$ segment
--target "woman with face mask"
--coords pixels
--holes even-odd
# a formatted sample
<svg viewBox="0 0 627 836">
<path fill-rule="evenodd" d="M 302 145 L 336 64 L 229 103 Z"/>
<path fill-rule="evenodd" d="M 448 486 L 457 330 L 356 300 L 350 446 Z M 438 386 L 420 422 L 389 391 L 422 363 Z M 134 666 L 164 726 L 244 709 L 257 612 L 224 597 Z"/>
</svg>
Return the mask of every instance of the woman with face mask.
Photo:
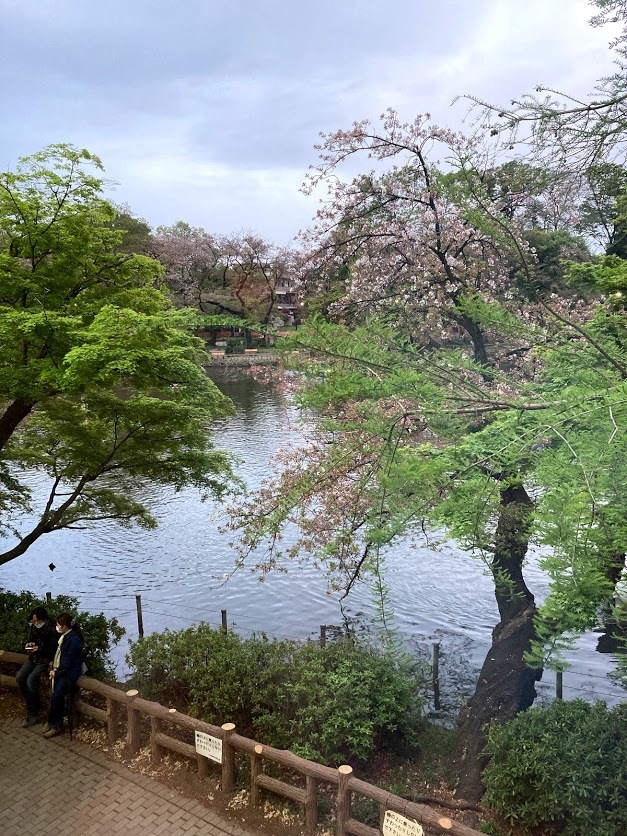
<svg viewBox="0 0 627 836">
<path fill-rule="evenodd" d="M 53 686 L 48 721 L 44 729 L 44 737 L 51 738 L 63 732 L 64 709 L 66 696 L 71 697 L 77 680 L 82 673 L 83 653 L 83 635 L 81 629 L 69 613 L 63 613 L 56 618 L 56 630 L 60 635 L 52 669 L 49 674 Z"/>
</svg>

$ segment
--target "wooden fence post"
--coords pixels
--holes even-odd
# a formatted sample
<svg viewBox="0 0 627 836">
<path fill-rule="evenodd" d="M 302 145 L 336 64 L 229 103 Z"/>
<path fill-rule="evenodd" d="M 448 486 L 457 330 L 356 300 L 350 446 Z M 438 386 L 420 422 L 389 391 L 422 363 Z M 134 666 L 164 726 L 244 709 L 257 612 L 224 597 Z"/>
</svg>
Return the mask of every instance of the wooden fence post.
<svg viewBox="0 0 627 836">
<path fill-rule="evenodd" d="M 232 734 L 235 728 L 234 723 L 224 723 L 221 727 L 224 732 L 222 744 L 222 792 L 229 793 L 233 791 L 235 778 L 235 751 L 229 742 L 229 738 Z"/>
<path fill-rule="evenodd" d="M 262 764 L 261 755 L 263 751 L 263 747 L 260 743 L 254 746 L 254 752 L 250 757 L 251 783 L 250 806 L 258 806 L 260 797 L 259 788 L 257 782 L 257 778 L 262 769 Z"/>
<path fill-rule="evenodd" d="M 139 712 L 133 709 L 133 703 L 139 693 L 136 689 L 132 689 L 126 692 L 127 700 L 127 746 L 129 753 L 136 754 L 140 748 L 140 716 Z"/>
<path fill-rule="evenodd" d="M 306 832 L 312 836 L 316 835 L 317 827 L 318 814 L 317 805 L 317 798 L 319 781 L 314 777 L 306 775 L 306 791 L 305 814 L 305 826 Z"/>
<path fill-rule="evenodd" d="M 351 794 L 348 786 L 353 770 L 351 766 L 347 765 L 343 765 L 338 768 L 339 780 L 336 803 L 336 836 L 346 836 L 345 829 L 345 825 L 351 815 Z"/>
<path fill-rule="evenodd" d="M 197 755 L 197 762 L 198 780 L 206 780 L 209 776 L 209 762 L 208 758 L 199 753 Z"/>
<path fill-rule="evenodd" d="M 432 674 L 434 698 L 434 710 L 439 711 L 441 706 L 440 701 L 439 663 L 440 649 L 440 643 L 436 641 L 433 645 L 433 655 Z"/>
<path fill-rule="evenodd" d="M 221 613 L 221 628 L 223 633 L 226 634 L 228 630 L 227 619 L 227 610 L 222 608 Z"/>
<path fill-rule="evenodd" d="M 199 780 L 206 780 L 209 776 L 209 761 L 207 757 L 197 752 L 196 758 L 197 762 L 197 768 L 198 776 Z M 176 714 L 176 708 L 172 708 L 168 710 L 170 714 Z"/>
<path fill-rule="evenodd" d="M 141 595 L 135 595 L 136 601 L 137 616 L 138 626 L 138 633 L 140 638 L 144 637 L 143 617 L 142 608 Z"/>
<path fill-rule="evenodd" d="M 326 625 L 320 625 L 320 647 L 323 648 L 326 646 L 326 629 L 327 631 Z"/>
<path fill-rule="evenodd" d="M 383 827 L 385 819 L 385 816 L 387 808 L 387 803 L 382 800 L 379 804 L 379 830 L 383 833 Z"/>
<path fill-rule="evenodd" d="M 151 734 L 150 738 L 151 758 L 151 762 L 154 764 L 160 764 L 162 757 L 162 747 L 156 742 L 156 736 L 161 732 L 161 721 L 158 717 L 151 716 Z"/>
<path fill-rule="evenodd" d="M 118 702 L 110 697 L 106 697 L 107 707 L 107 735 L 108 743 L 112 744 L 117 741 L 119 734 L 119 711 Z"/>
</svg>

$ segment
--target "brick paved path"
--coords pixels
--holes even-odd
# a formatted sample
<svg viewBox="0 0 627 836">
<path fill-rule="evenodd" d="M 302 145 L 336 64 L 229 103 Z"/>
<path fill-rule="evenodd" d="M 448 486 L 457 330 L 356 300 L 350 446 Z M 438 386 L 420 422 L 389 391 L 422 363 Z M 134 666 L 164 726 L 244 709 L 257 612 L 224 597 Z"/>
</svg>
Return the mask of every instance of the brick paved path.
<svg viewBox="0 0 627 836">
<path fill-rule="evenodd" d="M 49 740 L 43 738 L 41 725 L 22 730 L 21 719 L 0 720 L 0 832 L 5 836 L 36 836 L 43 833 L 59 836 L 193 836 L 261 836 L 220 817 L 203 805 L 152 779 L 132 772 L 122 765 L 108 760 L 103 753 L 77 741 L 70 742 L 66 735 Z"/>
</svg>

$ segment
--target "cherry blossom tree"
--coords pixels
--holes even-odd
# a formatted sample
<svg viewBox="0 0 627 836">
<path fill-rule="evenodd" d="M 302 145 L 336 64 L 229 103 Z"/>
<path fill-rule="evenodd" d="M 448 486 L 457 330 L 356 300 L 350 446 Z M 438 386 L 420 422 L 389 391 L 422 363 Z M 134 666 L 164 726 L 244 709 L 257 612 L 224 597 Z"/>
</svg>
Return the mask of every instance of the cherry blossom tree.
<svg viewBox="0 0 627 836">
<path fill-rule="evenodd" d="M 218 240 L 199 227 L 192 227 L 185 222 L 179 221 L 170 227 L 159 227 L 153 236 L 151 249 L 152 253 L 165 267 L 165 280 L 175 301 L 184 306 L 194 306 L 205 312 L 203 295 L 205 286 L 214 271 L 220 272 L 221 258 L 221 248 Z M 227 309 L 226 313 L 239 314 L 236 310 Z"/>
<path fill-rule="evenodd" d="M 278 248 L 255 235 L 248 233 L 222 239 L 223 262 L 231 291 L 242 311 L 249 320 L 267 325 L 280 316 L 277 306 L 278 302 L 278 292 L 286 284 L 292 281 L 294 255 L 287 248 Z"/>
<path fill-rule="evenodd" d="M 234 525 L 243 526 L 242 559 L 266 541 L 270 547 L 259 568 L 271 569 L 279 558 L 315 554 L 347 591 L 365 572 L 379 569 L 385 545 L 406 531 L 445 525 L 449 535 L 482 555 L 493 577 L 500 616 L 475 694 L 463 712 L 458 747 L 459 792 L 471 801 L 480 796 L 484 723 L 503 722 L 533 703 L 542 665 L 541 647 L 553 639 L 546 619 L 538 632 L 538 610 L 522 571 L 530 537 L 550 528 L 538 512 L 537 474 L 547 451 L 563 443 L 556 414 L 567 408 L 547 383 L 547 359 L 563 349 L 604 367 L 618 385 L 625 373 L 622 361 L 590 323 L 594 301 L 574 293 L 547 291 L 538 280 L 539 261 L 525 238 L 525 200 L 538 195 L 521 195 L 512 212 L 512 192 L 490 193 L 493 156 L 476 142 L 433 126 L 427 116 L 405 125 L 389 110 L 379 131 L 367 122 L 322 138 L 321 161 L 308 180 L 308 190 L 327 184 L 328 196 L 303 241 L 311 255 L 302 263 L 302 282 L 309 290 L 317 279 L 327 288 L 329 277 L 341 277 L 342 292 L 328 310 L 337 324 L 316 322 L 292 344 L 313 352 L 314 362 L 299 371 L 308 383 L 299 395 L 323 416 L 306 450 L 285 460 L 278 479 L 239 507 Z M 338 167 L 360 153 L 373 160 L 373 170 L 346 183 L 338 178 Z M 594 557 L 595 594 L 589 594 L 587 614 L 608 587 L 601 564 L 608 543 Z M 282 550 L 282 530 L 288 521 L 299 524 L 300 537 L 292 549 Z M 436 152 L 456 167 L 454 177 L 429 159 Z M 581 401 L 600 397 L 588 387 Z M 553 632 L 559 632 L 553 609 Z"/>
<path fill-rule="evenodd" d="M 222 314 L 266 325 L 279 317 L 278 304 L 278 292 L 283 284 L 291 281 L 293 254 L 285 248 L 278 248 L 251 233 L 227 236 L 213 236 L 201 228 L 195 228 L 184 222 L 179 221 L 171 227 L 160 227 L 153 237 L 152 252 L 166 267 L 166 281 L 175 299 L 184 305 L 193 305 L 208 314 Z"/>
</svg>

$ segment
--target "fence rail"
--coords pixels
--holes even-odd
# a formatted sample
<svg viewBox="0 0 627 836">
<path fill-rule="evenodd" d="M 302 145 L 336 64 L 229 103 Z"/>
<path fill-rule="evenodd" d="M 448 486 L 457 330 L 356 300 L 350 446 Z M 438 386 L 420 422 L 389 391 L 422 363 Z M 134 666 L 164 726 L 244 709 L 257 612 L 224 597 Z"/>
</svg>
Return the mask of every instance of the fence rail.
<svg viewBox="0 0 627 836">
<path fill-rule="evenodd" d="M 426 805 L 415 803 L 354 777 L 352 767 L 344 765 L 334 769 L 300 757 L 291 752 L 264 745 L 236 733 L 232 723 L 215 726 L 141 697 L 136 689 L 126 691 L 82 675 L 78 680 L 80 691 L 75 703 L 79 712 L 106 725 L 108 742 L 113 743 L 122 737 L 121 714 L 126 714 L 126 746 L 130 754 L 136 754 L 142 746 L 142 716 L 150 718 L 150 734 L 148 742 L 153 763 L 159 763 L 166 749 L 197 761 L 199 778 L 207 778 L 213 762 L 195 750 L 195 746 L 168 735 L 163 728 L 164 722 L 190 732 L 202 732 L 220 740 L 222 745 L 221 763 L 213 766 L 221 768 L 221 790 L 227 794 L 233 791 L 235 780 L 235 757 L 238 752 L 250 758 L 250 802 L 253 807 L 260 803 L 260 788 L 295 801 L 304 808 L 305 833 L 315 835 L 318 818 L 318 793 L 321 782 L 336 788 L 336 836 L 380 836 L 386 809 L 414 819 L 436 833 L 448 833 L 454 836 L 480 836 L 479 832 L 461 823 L 440 815 Z M 379 830 L 352 818 L 352 802 L 354 794 L 370 799 L 379 805 Z M 304 780 L 305 788 L 292 785 L 263 773 L 264 761 L 284 766 L 298 773 Z M 28 656 L 0 649 L 0 662 L 23 664 Z M 106 710 L 90 704 L 83 698 L 86 692 L 106 698 Z M 17 688 L 15 676 L 0 674 L 0 685 Z"/>
</svg>

